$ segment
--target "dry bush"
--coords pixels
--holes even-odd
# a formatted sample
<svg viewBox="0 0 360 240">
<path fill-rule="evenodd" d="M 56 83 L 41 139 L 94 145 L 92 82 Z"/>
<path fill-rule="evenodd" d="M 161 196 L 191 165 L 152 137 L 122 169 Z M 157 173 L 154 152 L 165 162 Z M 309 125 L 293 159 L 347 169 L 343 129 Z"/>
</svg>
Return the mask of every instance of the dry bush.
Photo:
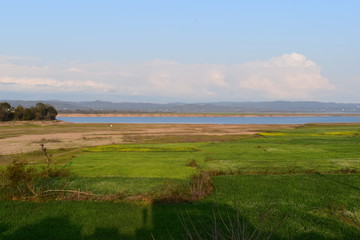
<svg viewBox="0 0 360 240">
<path fill-rule="evenodd" d="M 195 159 L 191 159 L 188 163 L 187 166 L 192 167 L 197 167 L 195 168 L 199 167 L 199 166 L 196 161 Z"/>
<path fill-rule="evenodd" d="M 57 188 L 61 188 L 67 183 L 67 178 L 70 174 L 69 169 L 58 169 L 51 167 L 46 167 L 39 169 L 29 166 L 26 162 L 22 161 L 14 161 L 13 163 L 3 170 L 0 174 L 0 194 L 1 198 L 6 199 L 27 199 L 36 198 L 44 196 L 44 193 L 50 189 Z"/>
<path fill-rule="evenodd" d="M 213 189 L 213 183 L 210 174 L 202 170 L 199 174 L 195 175 L 192 177 L 190 182 L 189 189 L 190 197 L 192 201 L 197 201 L 202 199 L 211 194 L 211 193 Z"/>
<path fill-rule="evenodd" d="M 153 202 L 170 203 L 189 202 L 189 195 L 185 185 L 171 181 L 165 181 L 159 189 L 154 193 L 152 195 Z"/>
<path fill-rule="evenodd" d="M 9 165 L 6 169 L 1 172 L 0 177 L 0 192 L 3 198 L 13 198 L 11 199 L 28 196 L 30 195 L 33 196 L 37 195 L 35 184 L 36 180 L 35 179 L 35 174 L 36 170 L 31 167 L 26 167 L 26 162 L 18 162 L 14 161 L 12 165 Z"/>
<path fill-rule="evenodd" d="M 164 182 L 163 186 L 156 191 L 152 197 L 154 202 L 178 203 L 181 202 L 191 202 L 198 201 L 202 199 L 211 194 L 213 189 L 213 185 L 211 177 L 207 172 L 201 171 L 199 174 L 192 176 L 189 182 L 182 184 L 169 181 Z"/>
</svg>

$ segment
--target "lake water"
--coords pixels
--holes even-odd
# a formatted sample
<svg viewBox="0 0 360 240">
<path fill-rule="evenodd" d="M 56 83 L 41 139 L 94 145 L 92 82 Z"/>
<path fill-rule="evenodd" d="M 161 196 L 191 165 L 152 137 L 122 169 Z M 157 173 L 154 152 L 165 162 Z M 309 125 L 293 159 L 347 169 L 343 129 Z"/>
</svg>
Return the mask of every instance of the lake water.
<svg viewBox="0 0 360 240">
<path fill-rule="evenodd" d="M 157 123 L 180 124 L 296 124 L 319 123 L 347 123 L 360 122 L 360 116 L 317 116 L 313 117 L 58 117 L 57 119 L 68 122 L 79 123 Z"/>
</svg>

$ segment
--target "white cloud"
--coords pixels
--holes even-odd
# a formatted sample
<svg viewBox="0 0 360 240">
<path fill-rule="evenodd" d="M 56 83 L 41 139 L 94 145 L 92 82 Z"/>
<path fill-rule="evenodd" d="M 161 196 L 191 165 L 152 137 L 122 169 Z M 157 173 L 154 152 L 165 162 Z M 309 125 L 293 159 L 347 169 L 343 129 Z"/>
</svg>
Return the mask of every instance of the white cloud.
<svg viewBox="0 0 360 240">
<path fill-rule="evenodd" d="M 91 96 L 98 96 L 105 101 L 111 95 L 113 101 L 115 96 L 152 96 L 180 101 L 206 101 L 229 100 L 265 100 L 280 99 L 285 100 L 318 99 L 323 95 L 336 89 L 320 72 L 318 65 L 301 54 L 293 53 L 272 58 L 267 61 L 259 62 L 251 62 L 233 65 L 197 64 L 185 64 L 172 61 L 156 60 L 148 62 L 119 63 L 107 62 L 86 64 L 76 63 L 70 63 L 65 66 L 34 66 L 29 58 L 24 58 L 21 64 L 12 63 L 12 57 L 0 56 L 0 91 L 10 91 L 19 92 L 24 91 L 38 92 L 37 98 L 41 97 L 41 92 L 45 89 L 49 92 L 59 92 L 74 94 L 87 94 Z"/>
<path fill-rule="evenodd" d="M 111 87 L 111 86 L 104 84 L 91 81 L 75 82 L 77 81 L 59 81 L 54 79 L 38 78 L 17 78 L 5 77 L 0 79 L 0 85 L 2 88 L 2 90 L 13 91 L 24 91 L 28 90 L 33 91 L 39 91 L 45 89 L 49 91 L 74 92 L 78 91 L 93 90 L 107 92 Z"/>
<path fill-rule="evenodd" d="M 11 56 L 1 55 L 0 53 L 0 63 L 8 62 L 17 61 L 23 61 L 36 60 L 36 58 L 24 57 L 15 56 Z"/>
<path fill-rule="evenodd" d="M 240 82 L 241 87 L 264 93 L 268 98 L 289 99 L 295 98 L 298 99 L 304 99 L 313 97 L 320 93 L 318 91 L 330 91 L 335 90 L 335 86 L 332 85 L 327 78 L 323 77 L 320 72 L 320 68 L 313 62 L 302 55 L 295 53 L 291 54 L 285 54 L 279 57 L 273 58 L 266 62 L 258 62 L 247 64 L 247 67 L 257 71 L 250 71 L 249 76 Z"/>
<path fill-rule="evenodd" d="M 275 57 L 271 59 L 267 62 L 267 65 L 270 67 L 316 67 L 316 64 L 310 60 L 308 59 L 303 55 L 296 53 L 293 53 L 289 54 L 285 54 L 279 57 Z"/>
<path fill-rule="evenodd" d="M 77 68 L 72 67 L 67 69 L 63 70 L 65 71 L 70 72 L 82 73 L 85 73 L 84 70 Z"/>
</svg>

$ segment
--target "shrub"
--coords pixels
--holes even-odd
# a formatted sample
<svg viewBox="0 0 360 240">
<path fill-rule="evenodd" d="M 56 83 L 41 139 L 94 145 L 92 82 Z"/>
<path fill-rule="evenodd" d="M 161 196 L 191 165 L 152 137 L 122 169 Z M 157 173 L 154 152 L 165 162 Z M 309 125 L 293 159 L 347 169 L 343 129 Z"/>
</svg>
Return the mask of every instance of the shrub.
<svg viewBox="0 0 360 240">
<path fill-rule="evenodd" d="M 189 182 L 181 184 L 172 181 L 168 181 L 164 182 L 163 186 L 156 191 L 153 195 L 153 201 L 156 202 L 179 203 L 180 202 L 191 202 L 198 201 L 202 199 L 211 194 L 213 189 L 213 185 L 212 180 L 210 174 L 202 170 L 199 174 L 192 176 Z"/>
<path fill-rule="evenodd" d="M 16 198 L 23 197 L 31 195 L 36 196 L 35 180 L 35 176 L 36 170 L 31 167 L 25 168 L 26 162 L 18 162 L 14 161 L 12 165 L 8 166 L 0 175 L 0 185 L 1 193 L 2 197 L 7 198 Z"/>
<path fill-rule="evenodd" d="M 189 201 L 189 193 L 186 187 L 186 185 L 171 181 L 165 181 L 162 185 L 156 192 L 152 194 L 153 202 L 170 203 L 190 202 Z"/>
<path fill-rule="evenodd" d="M 70 174 L 69 170 L 64 168 L 60 169 L 52 167 L 44 167 L 40 170 L 28 165 L 25 161 L 15 161 L 0 173 L 0 194 L 1 198 L 6 199 L 22 199 L 35 198 L 43 196 L 44 192 L 52 188 L 59 188 L 63 187 L 67 180 L 65 177 L 69 176 Z"/>
<path fill-rule="evenodd" d="M 191 178 L 191 180 L 189 188 L 190 196 L 192 201 L 197 201 L 202 199 L 211 194 L 211 193 L 213 189 L 213 183 L 210 174 L 202 170 L 199 174 L 195 175 Z"/>
<path fill-rule="evenodd" d="M 195 159 L 191 159 L 188 163 L 187 166 L 192 167 L 198 168 L 199 166 L 196 161 Z"/>
</svg>

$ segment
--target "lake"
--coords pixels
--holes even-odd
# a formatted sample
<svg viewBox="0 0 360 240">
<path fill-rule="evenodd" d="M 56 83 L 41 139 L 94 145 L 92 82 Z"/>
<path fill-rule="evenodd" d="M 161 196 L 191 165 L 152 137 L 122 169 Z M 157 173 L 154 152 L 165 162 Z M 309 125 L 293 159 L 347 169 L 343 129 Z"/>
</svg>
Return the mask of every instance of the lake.
<svg viewBox="0 0 360 240">
<path fill-rule="evenodd" d="M 296 124 L 319 123 L 349 123 L 360 122 L 360 116 L 302 116 L 304 117 L 296 116 L 292 116 L 290 117 L 58 117 L 57 119 L 68 122 L 79 123 L 140 123 L 185 124 Z"/>
</svg>

